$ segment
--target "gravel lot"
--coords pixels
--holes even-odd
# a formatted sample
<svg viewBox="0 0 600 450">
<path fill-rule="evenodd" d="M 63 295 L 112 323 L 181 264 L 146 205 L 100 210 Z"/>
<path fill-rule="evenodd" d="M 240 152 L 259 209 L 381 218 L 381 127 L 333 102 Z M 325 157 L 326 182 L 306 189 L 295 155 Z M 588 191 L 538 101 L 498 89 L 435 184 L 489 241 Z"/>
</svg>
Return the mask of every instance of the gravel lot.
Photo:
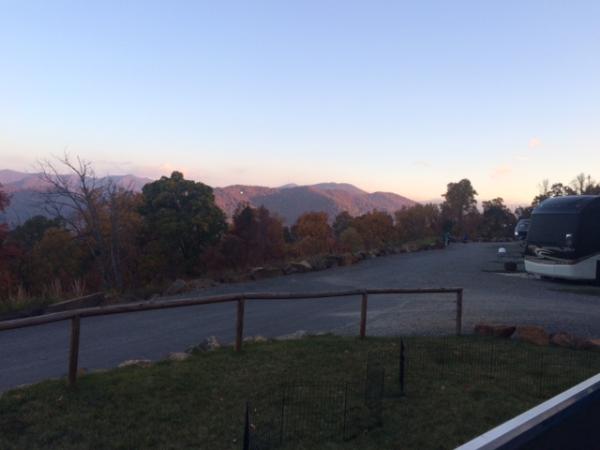
<svg viewBox="0 0 600 450">
<path fill-rule="evenodd" d="M 501 244 L 453 244 L 448 249 L 390 256 L 366 261 L 353 266 L 253 282 L 219 286 L 195 294 L 206 295 L 246 291 L 289 291 L 294 292 L 362 288 L 397 287 L 464 287 L 464 329 L 467 333 L 479 321 L 513 324 L 536 324 L 545 326 L 551 331 L 565 330 L 583 336 L 600 337 L 600 288 L 540 280 L 521 274 L 498 273 L 497 250 Z M 206 306 L 83 319 L 80 366 L 89 369 L 113 367 L 124 360 L 138 358 L 159 359 L 174 351 L 180 351 L 213 334 L 226 343 L 234 339 L 235 305 L 213 305 Z M 346 334 L 357 334 L 360 298 L 275 302 L 250 302 L 246 307 L 246 335 L 261 335 L 273 337 L 301 330 L 312 332 L 329 331 Z M 65 375 L 67 365 L 68 333 L 67 323 L 57 323 L 43 326 L 0 333 L 0 391 L 22 384 Z M 368 334 L 408 334 L 451 333 L 454 329 L 454 297 L 449 295 L 371 297 L 369 304 Z"/>
</svg>

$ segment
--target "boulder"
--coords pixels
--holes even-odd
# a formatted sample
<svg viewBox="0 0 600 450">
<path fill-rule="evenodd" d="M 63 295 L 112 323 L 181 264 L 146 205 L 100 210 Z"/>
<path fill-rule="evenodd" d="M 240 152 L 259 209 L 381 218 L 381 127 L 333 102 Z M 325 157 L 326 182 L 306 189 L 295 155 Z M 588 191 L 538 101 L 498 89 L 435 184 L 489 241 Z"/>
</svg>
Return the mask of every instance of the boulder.
<svg viewBox="0 0 600 450">
<path fill-rule="evenodd" d="M 186 291 L 187 289 L 187 284 L 184 280 L 180 279 L 176 279 L 165 291 L 165 295 L 175 295 L 180 294 Z"/>
<path fill-rule="evenodd" d="M 351 253 L 346 253 L 342 255 L 341 256 L 341 260 L 340 265 L 343 266 L 347 266 L 355 264 L 360 261 L 360 258 L 355 255 Z"/>
<path fill-rule="evenodd" d="M 329 268 L 328 263 L 329 263 L 326 257 L 322 256 L 315 256 L 310 259 L 310 265 L 312 266 L 313 270 L 319 271 L 320 270 L 324 270 Z"/>
<path fill-rule="evenodd" d="M 536 326 L 520 326 L 516 328 L 516 333 L 515 335 L 517 339 L 526 342 L 536 345 L 543 346 L 547 346 L 550 342 L 550 338 L 548 334 L 542 327 Z"/>
<path fill-rule="evenodd" d="M 302 273 L 312 271 L 313 269 L 312 265 L 307 261 L 303 260 L 299 262 L 293 262 L 289 264 L 290 268 L 296 272 Z"/>
<path fill-rule="evenodd" d="M 292 333 L 285 335 L 280 336 L 275 339 L 279 340 L 297 340 L 305 337 L 309 334 L 304 330 L 299 330 Z"/>
<path fill-rule="evenodd" d="M 494 325 L 482 323 L 475 325 L 474 329 L 474 333 L 483 336 L 489 336 L 505 338 L 510 338 L 514 333 L 517 328 L 513 326 L 499 325 Z"/>
<path fill-rule="evenodd" d="M 268 339 L 263 336 L 258 335 L 256 336 L 249 336 L 243 339 L 244 342 L 251 343 L 263 343 L 268 341 Z"/>
<path fill-rule="evenodd" d="M 215 336 L 210 336 L 201 343 L 199 345 L 193 346 L 187 349 L 186 352 L 189 353 L 208 351 L 212 351 L 221 348 L 221 344 Z"/>
<path fill-rule="evenodd" d="M 564 332 L 559 332 L 552 335 L 550 339 L 551 344 L 559 347 L 568 348 L 578 348 L 578 339 L 574 336 L 573 336 L 568 333 Z"/>
<path fill-rule="evenodd" d="M 268 267 L 257 267 L 251 270 L 250 276 L 253 280 L 257 280 L 275 277 L 283 275 L 283 271 L 281 268 L 266 266 Z"/>
<path fill-rule="evenodd" d="M 123 362 L 118 365 L 119 368 L 130 367 L 137 367 L 146 368 L 151 366 L 152 365 L 152 361 L 147 359 L 134 359 L 130 360 L 127 360 Z"/>
<path fill-rule="evenodd" d="M 167 359 L 171 361 L 183 361 L 189 358 L 191 354 L 184 352 L 173 352 L 168 355 Z"/>
<path fill-rule="evenodd" d="M 343 265 L 343 257 L 339 255 L 329 255 L 325 257 L 326 264 L 328 268 L 333 267 L 339 266 Z"/>
</svg>

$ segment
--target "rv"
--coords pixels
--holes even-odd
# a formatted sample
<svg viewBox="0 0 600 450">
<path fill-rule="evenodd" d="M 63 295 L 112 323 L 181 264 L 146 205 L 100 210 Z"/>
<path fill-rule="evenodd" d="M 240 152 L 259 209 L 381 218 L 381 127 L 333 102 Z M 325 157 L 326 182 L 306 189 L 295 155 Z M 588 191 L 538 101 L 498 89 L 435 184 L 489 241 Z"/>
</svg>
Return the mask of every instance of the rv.
<svg viewBox="0 0 600 450">
<path fill-rule="evenodd" d="M 530 226 L 528 232 L 525 254 L 525 268 L 527 272 L 549 277 L 579 280 L 594 280 L 600 284 L 600 196 L 588 195 L 549 198 L 542 202 L 532 213 Z"/>
</svg>

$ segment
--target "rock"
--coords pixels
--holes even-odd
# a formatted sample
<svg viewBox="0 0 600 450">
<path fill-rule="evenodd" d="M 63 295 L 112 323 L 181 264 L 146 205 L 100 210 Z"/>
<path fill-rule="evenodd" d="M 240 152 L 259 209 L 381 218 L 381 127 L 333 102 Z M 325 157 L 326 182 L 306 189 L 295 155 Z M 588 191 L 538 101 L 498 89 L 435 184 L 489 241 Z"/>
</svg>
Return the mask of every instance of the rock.
<svg viewBox="0 0 600 450">
<path fill-rule="evenodd" d="M 355 264 L 359 262 L 360 258 L 355 255 L 351 253 L 346 253 L 340 256 L 341 260 L 340 263 L 341 266 L 347 266 Z"/>
<path fill-rule="evenodd" d="M 264 279 L 269 278 L 275 277 L 283 275 L 283 270 L 279 268 L 275 267 L 271 267 L 257 267 L 251 270 L 250 277 L 254 280 Z"/>
<path fill-rule="evenodd" d="M 190 354 L 189 353 L 181 352 L 173 352 L 168 355 L 167 359 L 171 361 L 183 361 L 189 358 Z"/>
<path fill-rule="evenodd" d="M 215 336 L 211 336 L 207 338 L 202 342 L 198 345 L 190 347 L 185 351 L 188 353 L 192 353 L 202 351 L 212 351 L 221 348 L 221 344 Z"/>
<path fill-rule="evenodd" d="M 143 359 L 135 359 L 131 360 L 127 360 L 123 362 L 118 365 L 119 368 L 130 367 L 132 366 L 137 367 L 146 368 L 151 366 L 152 365 L 152 361 L 151 360 Z"/>
<path fill-rule="evenodd" d="M 244 338 L 244 340 L 242 341 L 249 343 L 263 343 L 268 341 L 268 339 L 263 336 L 258 335 L 256 336 L 251 336 Z"/>
<path fill-rule="evenodd" d="M 165 295 L 176 295 L 185 292 L 187 288 L 187 284 L 184 280 L 180 279 L 176 279 L 165 291 Z"/>
<path fill-rule="evenodd" d="M 322 256 L 317 256 L 312 258 L 311 257 L 310 265 L 312 266 L 313 270 L 319 271 L 320 270 L 324 270 L 328 268 L 329 268 L 328 263 L 326 258 Z"/>
<path fill-rule="evenodd" d="M 329 268 L 343 265 L 343 257 L 338 255 L 327 255 L 325 259 L 327 267 Z"/>
<path fill-rule="evenodd" d="M 299 272 L 300 273 L 312 271 L 313 269 L 312 265 L 307 261 L 303 260 L 299 262 L 293 262 L 289 265 L 295 272 Z"/>
<path fill-rule="evenodd" d="M 489 336 L 505 338 L 510 338 L 514 333 L 517 328 L 513 326 L 499 325 L 494 325 L 482 323 L 475 325 L 474 329 L 474 333 L 483 336 Z"/>
<path fill-rule="evenodd" d="M 526 342 L 536 345 L 545 346 L 549 345 L 550 341 L 550 337 L 542 327 L 536 326 L 520 326 L 516 328 L 516 333 L 515 335 L 517 339 Z"/>
<path fill-rule="evenodd" d="M 566 348 L 578 348 L 578 339 L 568 333 L 564 332 L 559 332 L 552 335 L 550 339 L 550 343 L 556 346 Z"/>
<path fill-rule="evenodd" d="M 305 337 L 309 334 L 304 330 L 299 330 L 290 334 L 280 336 L 275 339 L 277 340 L 297 340 Z"/>
</svg>

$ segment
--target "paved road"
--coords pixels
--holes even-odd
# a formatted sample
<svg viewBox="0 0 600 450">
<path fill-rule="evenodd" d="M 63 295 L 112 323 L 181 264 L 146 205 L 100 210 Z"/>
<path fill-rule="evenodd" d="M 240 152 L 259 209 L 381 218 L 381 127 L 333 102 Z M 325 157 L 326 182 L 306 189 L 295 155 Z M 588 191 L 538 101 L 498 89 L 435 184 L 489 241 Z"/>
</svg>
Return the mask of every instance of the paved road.
<svg viewBox="0 0 600 450">
<path fill-rule="evenodd" d="M 467 332 L 478 321 L 543 325 L 554 331 L 564 330 L 583 335 L 600 337 L 600 293 L 594 289 L 484 271 L 493 266 L 499 244 L 454 244 L 449 249 L 390 256 L 366 261 L 354 266 L 254 282 L 223 286 L 203 291 L 199 296 L 244 291 L 311 291 L 360 288 L 395 287 L 464 287 L 464 325 Z M 127 359 L 140 358 L 159 359 L 174 351 L 181 351 L 213 334 L 226 343 L 234 339 L 235 305 L 224 304 L 92 318 L 82 320 L 80 366 L 89 369 L 113 367 Z M 66 322 L 0 333 L 0 391 L 22 384 L 65 375 L 67 365 L 68 326 Z M 344 334 L 357 333 L 358 325 L 359 298 L 304 300 L 281 302 L 250 302 L 246 307 L 246 335 L 277 336 L 299 330 L 316 331 L 333 331 Z M 369 300 L 368 334 L 449 333 L 453 331 L 454 306 L 452 296 L 428 295 L 424 296 L 383 296 Z M 580 291 L 593 291 L 587 295 Z"/>
</svg>

